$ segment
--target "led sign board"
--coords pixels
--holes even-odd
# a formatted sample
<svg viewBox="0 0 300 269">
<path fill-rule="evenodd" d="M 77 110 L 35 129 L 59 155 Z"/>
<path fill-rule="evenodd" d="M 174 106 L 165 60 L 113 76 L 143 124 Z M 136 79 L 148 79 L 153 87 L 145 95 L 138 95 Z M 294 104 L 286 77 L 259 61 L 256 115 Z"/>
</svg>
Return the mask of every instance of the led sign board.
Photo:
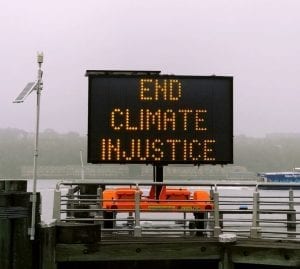
<svg viewBox="0 0 300 269">
<path fill-rule="evenodd" d="M 89 79 L 88 152 L 88 163 L 136 163 L 159 164 L 224 164 L 233 162 L 233 77 L 207 76 L 197 76 L 162 75 L 158 73 L 136 72 L 122 72 L 86 71 Z"/>
</svg>

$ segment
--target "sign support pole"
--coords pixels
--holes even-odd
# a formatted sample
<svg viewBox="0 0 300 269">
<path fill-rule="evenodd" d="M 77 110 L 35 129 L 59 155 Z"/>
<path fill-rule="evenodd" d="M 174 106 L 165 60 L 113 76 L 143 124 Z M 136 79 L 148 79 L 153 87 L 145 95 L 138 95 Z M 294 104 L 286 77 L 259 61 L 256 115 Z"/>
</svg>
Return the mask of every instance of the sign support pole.
<svg viewBox="0 0 300 269">
<path fill-rule="evenodd" d="M 163 181 L 163 165 L 159 164 L 157 165 L 153 165 L 153 182 L 157 183 L 158 182 L 162 183 Z M 158 199 L 159 199 L 159 195 L 162 187 L 161 185 L 156 185 L 155 188 L 155 198 Z"/>
</svg>

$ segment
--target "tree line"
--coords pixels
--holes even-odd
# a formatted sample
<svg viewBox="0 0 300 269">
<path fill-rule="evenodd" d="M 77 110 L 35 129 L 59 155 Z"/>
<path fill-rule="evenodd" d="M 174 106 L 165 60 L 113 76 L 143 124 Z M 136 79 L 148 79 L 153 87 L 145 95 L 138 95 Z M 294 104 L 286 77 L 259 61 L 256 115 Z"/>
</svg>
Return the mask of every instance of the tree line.
<svg viewBox="0 0 300 269">
<path fill-rule="evenodd" d="M 21 170 L 22 166 L 33 165 L 34 143 L 35 137 L 33 133 L 29 133 L 23 130 L 10 128 L 8 129 L 0 129 L 0 177 L 5 178 L 18 178 L 21 174 Z M 58 133 L 50 129 L 48 129 L 41 133 L 40 132 L 39 141 L 39 148 L 38 165 L 50 165 L 54 166 L 75 165 L 81 165 L 80 156 L 80 150 L 85 151 L 86 143 L 86 138 L 74 132 L 63 134 Z M 83 154 L 85 164 L 87 160 Z"/>
<path fill-rule="evenodd" d="M 246 167 L 250 172 L 279 171 L 289 171 L 295 167 L 300 166 L 300 134 L 272 134 L 261 138 L 250 137 L 243 135 L 234 137 L 234 164 L 240 166 Z M 62 134 L 50 129 L 48 129 L 40 133 L 39 142 L 39 152 L 38 165 L 64 166 L 69 165 L 80 165 L 80 151 L 83 150 L 83 160 L 86 164 L 86 153 L 87 137 L 78 134 L 74 132 Z M 0 129 L 0 178 L 20 178 L 22 166 L 32 165 L 33 161 L 34 138 L 34 134 L 18 129 L 7 128 L 9 129 Z"/>
</svg>

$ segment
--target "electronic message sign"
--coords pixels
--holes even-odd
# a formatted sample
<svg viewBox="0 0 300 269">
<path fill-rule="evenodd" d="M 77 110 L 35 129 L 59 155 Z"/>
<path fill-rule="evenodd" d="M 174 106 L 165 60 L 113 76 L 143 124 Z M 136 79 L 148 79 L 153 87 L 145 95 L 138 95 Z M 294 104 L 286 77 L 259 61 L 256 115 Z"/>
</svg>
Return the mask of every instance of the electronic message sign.
<svg viewBox="0 0 300 269">
<path fill-rule="evenodd" d="M 157 73 L 133 71 L 129 72 L 87 71 L 89 82 L 88 142 L 88 163 L 143 163 L 156 165 L 161 164 L 224 164 L 233 162 L 233 78 L 216 76 L 193 76 L 161 75 Z"/>
</svg>

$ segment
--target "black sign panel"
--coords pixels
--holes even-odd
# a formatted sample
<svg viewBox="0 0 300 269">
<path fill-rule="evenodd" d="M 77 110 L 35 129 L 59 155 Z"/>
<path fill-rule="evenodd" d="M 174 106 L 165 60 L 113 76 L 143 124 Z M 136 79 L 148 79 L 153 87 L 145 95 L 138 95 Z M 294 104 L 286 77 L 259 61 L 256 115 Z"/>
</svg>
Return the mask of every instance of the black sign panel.
<svg viewBox="0 0 300 269">
<path fill-rule="evenodd" d="M 209 77 L 199 76 L 187 76 L 148 74 L 140 75 L 134 72 L 130 74 L 97 72 L 87 71 L 89 79 L 89 105 L 88 128 L 88 163 L 116 163 L 183 164 L 224 164 L 233 162 L 233 78 L 214 76 Z"/>
</svg>

